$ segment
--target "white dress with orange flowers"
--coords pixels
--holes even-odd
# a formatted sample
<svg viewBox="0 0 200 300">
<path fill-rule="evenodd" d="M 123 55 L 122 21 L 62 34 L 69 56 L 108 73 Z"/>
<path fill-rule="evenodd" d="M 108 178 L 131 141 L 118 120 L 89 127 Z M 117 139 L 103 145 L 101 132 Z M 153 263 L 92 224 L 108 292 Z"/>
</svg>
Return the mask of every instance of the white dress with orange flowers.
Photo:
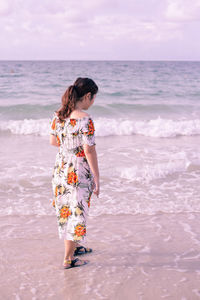
<svg viewBox="0 0 200 300">
<path fill-rule="evenodd" d="M 90 200 L 94 185 L 93 175 L 91 171 L 84 152 L 83 147 L 84 144 L 95 145 L 94 124 L 90 116 L 77 119 L 67 119 L 61 123 L 55 114 L 51 123 L 51 129 L 50 133 L 56 136 L 58 144 L 60 144 L 59 151 L 56 156 L 56 160 L 53 175 L 52 184 L 54 196 L 53 205 L 56 209 L 56 212 L 58 224 L 59 237 L 64 239 L 71 240 L 84 244 L 86 241 L 86 219 L 88 214 L 88 210 L 90 206 Z"/>
</svg>

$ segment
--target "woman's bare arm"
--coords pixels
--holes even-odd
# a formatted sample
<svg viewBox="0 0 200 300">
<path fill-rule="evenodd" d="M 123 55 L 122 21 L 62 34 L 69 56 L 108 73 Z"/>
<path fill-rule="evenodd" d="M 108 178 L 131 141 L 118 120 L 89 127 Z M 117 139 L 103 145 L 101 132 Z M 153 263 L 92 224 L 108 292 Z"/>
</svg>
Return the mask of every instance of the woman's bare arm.
<svg viewBox="0 0 200 300">
<path fill-rule="evenodd" d="M 91 170 L 94 176 L 95 186 L 96 186 L 94 191 L 93 192 L 98 196 L 100 191 L 99 186 L 99 172 L 97 156 L 95 145 L 91 146 L 84 144 L 83 146 L 85 155 Z"/>
<path fill-rule="evenodd" d="M 59 147 L 60 146 L 58 142 L 57 141 L 56 136 L 55 136 L 51 134 L 50 137 L 50 144 L 54 146 Z"/>
</svg>

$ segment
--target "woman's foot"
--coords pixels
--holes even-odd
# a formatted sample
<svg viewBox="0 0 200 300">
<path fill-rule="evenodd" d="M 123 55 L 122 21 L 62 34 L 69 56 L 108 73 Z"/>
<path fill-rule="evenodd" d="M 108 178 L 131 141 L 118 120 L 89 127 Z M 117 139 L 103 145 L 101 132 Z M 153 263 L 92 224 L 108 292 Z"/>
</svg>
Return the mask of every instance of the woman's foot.
<svg viewBox="0 0 200 300">
<path fill-rule="evenodd" d="M 81 260 L 78 258 L 76 258 L 71 260 L 65 259 L 64 258 L 64 262 L 63 265 L 64 269 L 70 269 L 68 268 L 78 267 L 86 264 L 90 261 L 85 260 Z"/>
<path fill-rule="evenodd" d="M 92 249 L 90 248 L 86 248 L 83 246 L 79 246 L 77 247 L 76 247 L 74 252 L 74 256 L 84 254 L 93 252 L 92 251 Z"/>
</svg>

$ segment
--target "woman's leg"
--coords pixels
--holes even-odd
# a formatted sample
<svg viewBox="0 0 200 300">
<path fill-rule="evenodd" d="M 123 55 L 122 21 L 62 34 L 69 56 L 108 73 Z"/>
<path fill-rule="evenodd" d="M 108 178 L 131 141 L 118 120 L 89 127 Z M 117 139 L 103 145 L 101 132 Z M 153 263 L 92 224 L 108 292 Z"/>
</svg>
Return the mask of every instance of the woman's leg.
<svg viewBox="0 0 200 300">
<path fill-rule="evenodd" d="M 65 248 L 65 254 L 64 261 L 63 265 L 65 268 L 70 266 L 72 260 L 74 260 L 74 252 L 76 245 L 76 243 L 71 240 L 64 240 Z M 85 264 L 89 261 L 83 260 L 81 260 L 77 258 L 76 259 L 75 265 L 78 266 L 86 265 Z"/>
<path fill-rule="evenodd" d="M 64 240 L 65 246 L 65 259 L 72 260 L 74 257 L 74 252 L 76 247 L 80 247 L 82 245 L 78 244 L 80 243 L 74 242 L 71 240 Z"/>
<path fill-rule="evenodd" d="M 70 260 L 74 259 L 74 252 L 76 245 L 76 243 L 74 241 L 70 240 L 64 240 L 65 246 L 65 259 Z"/>
</svg>

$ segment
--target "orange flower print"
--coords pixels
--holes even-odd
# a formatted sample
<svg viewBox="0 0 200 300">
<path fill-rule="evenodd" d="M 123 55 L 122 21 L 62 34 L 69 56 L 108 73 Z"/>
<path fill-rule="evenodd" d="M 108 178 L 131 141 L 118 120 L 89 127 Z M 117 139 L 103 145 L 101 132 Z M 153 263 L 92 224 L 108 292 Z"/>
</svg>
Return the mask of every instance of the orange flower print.
<svg viewBox="0 0 200 300">
<path fill-rule="evenodd" d="M 72 213 L 68 206 L 63 206 L 60 210 L 60 217 L 64 219 L 68 218 Z"/>
<path fill-rule="evenodd" d="M 56 186 L 55 189 L 55 194 L 54 192 L 56 198 L 58 195 L 58 188 L 60 187 Z"/>
<path fill-rule="evenodd" d="M 55 187 L 55 191 L 54 194 L 56 198 L 58 195 L 62 195 L 66 193 L 67 192 L 65 187 L 61 185 L 59 185 Z"/>
<path fill-rule="evenodd" d="M 67 183 L 73 185 L 73 184 L 77 184 L 78 182 L 78 177 L 76 173 L 74 172 L 76 171 L 72 171 L 68 173 L 67 179 Z"/>
<path fill-rule="evenodd" d="M 89 130 L 88 135 L 93 135 L 94 133 L 94 126 L 92 120 L 90 119 L 88 127 Z"/>
<path fill-rule="evenodd" d="M 52 123 L 51 129 L 54 130 L 56 129 L 56 120 L 55 117 Z"/>
<path fill-rule="evenodd" d="M 79 147 L 78 146 L 75 152 L 76 156 L 79 157 L 85 157 L 85 154 L 82 146 Z"/>
<path fill-rule="evenodd" d="M 75 228 L 74 232 L 76 239 L 81 239 L 78 237 L 81 237 L 85 235 L 86 233 L 86 226 L 82 224 L 78 224 Z"/>
<path fill-rule="evenodd" d="M 70 119 L 70 124 L 74 127 L 76 124 L 76 120 L 74 119 Z"/>
<path fill-rule="evenodd" d="M 85 155 L 84 150 L 79 151 L 76 155 L 78 157 L 85 157 Z"/>
<path fill-rule="evenodd" d="M 58 136 L 56 136 L 56 140 L 58 145 L 60 146 L 60 140 Z"/>
<path fill-rule="evenodd" d="M 91 135 L 89 136 L 93 135 L 95 130 L 94 125 L 91 119 L 90 118 L 88 125 L 88 131 L 83 133 L 85 134 L 83 135 Z"/>
<path fill-rule="evenodd" d="M 90 202 L 92 194 L 92 192 L 90 192 L 89 196 L 86 202 L 87 202 L 88 206 L 89 209 L 90 206 Z"/>
<path fill-rule="evenodd" d="M 55 209 L 55 200 L 52 201 L 52 205 Z"/>
<path fill-rule="evenodd" d="M 67 177 L 67 183 L 73 185 L 77 185 L 78 183 L 78 177 L 72 163 L 69 165 Z"/>
</svg>

